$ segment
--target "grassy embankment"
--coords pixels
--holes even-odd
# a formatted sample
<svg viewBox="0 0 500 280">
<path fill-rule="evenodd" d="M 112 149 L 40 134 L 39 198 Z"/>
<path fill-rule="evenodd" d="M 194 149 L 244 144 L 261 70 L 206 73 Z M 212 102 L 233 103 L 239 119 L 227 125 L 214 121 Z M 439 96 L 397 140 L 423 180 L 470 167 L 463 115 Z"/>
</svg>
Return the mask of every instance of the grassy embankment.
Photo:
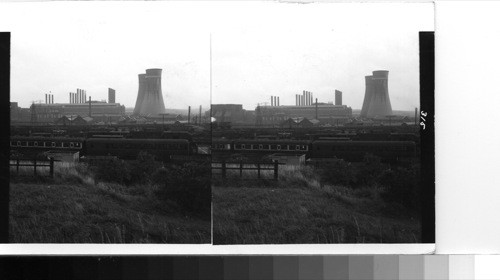
<svg viewBox="0 0 500 280">
<path fill-rule="evenodd" d="M 282 244 L 305 243 L 414 243 L 420 241 L 420 225 L 418 214 L 413 213 L 400 204 L 389 202 L 382 197 L 387 190 L 377 185 L 355 187 L 321 183 L 318 172 L 309 167 L 294 167 L 282 166 L 280 170 L 279 181 L 241 181 L 236 179 L 224 181 L 213 179 L 213 244 Z"/>
<path fill-rule="evenodd" d="M 56 165 L 54 180 L 46 176 L 32 177 L 24 173 L 31 173 L 32 169 L 22 170 L 20 175 L 11 172 L 10 197 L 10 242 L 17 243 L 210 243 L 210 219 L 186 212 L 173 201 L 158 199 L 153 185 L 143 184 L 127 186 L 121 184 L 101 182 L 96 184 L 93 174 L 82 164 L 66 164 L 60 163 Z"/>
</svg>

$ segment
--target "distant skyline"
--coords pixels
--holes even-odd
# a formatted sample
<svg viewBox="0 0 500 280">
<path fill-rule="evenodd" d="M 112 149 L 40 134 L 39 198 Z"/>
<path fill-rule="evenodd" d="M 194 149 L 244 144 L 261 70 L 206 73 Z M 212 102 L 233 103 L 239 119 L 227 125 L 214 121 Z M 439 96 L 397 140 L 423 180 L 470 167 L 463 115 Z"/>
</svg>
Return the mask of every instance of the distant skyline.
<svg viewBox="0 0 500 280">
<path fill-rule="evenodd" d="M 68 103 L 68 93 L 84 88 L 94 101 L 106 99 L 108 87 L 116 90 L 116 101 L 128 107 L 135 106 L 138 88 L 138 74 L 149 68 L 163 68 L 162 89 L 166 108 L 185 109 L 189 106 L 203 106 L 204 110 L 212 103 L 242 103 L 245 109 L 253 110 L 258 103 L 268 102 L 271 95 L 280 96 L 280 105 L 295 105 L 295 95 L 309 89 L 320 102 L 333 101 L 335 88 L 343 92 L 343 103 L 355 109 L 360 109 L 364 95 L 364 76 L 375 70 L 389 70 L 389 92 L 393 110 L 413 110 L 419 103 L 418 58 L 418 31 L 434 31 L 433 3 L 380 3 L 376 4 L 356 3 L 317 3 L 309 4 L 253 2 L 230 3 L 224 2 L 44 2 L 40 3 L 0 3 L 0 31 L 12 31 L 11 66 L 11 100 L 26 108 L 34 101 L 44 99 L 44 94 L 52 92 L 55 103 Z M 210 99 L 210 34 L 212 34 L 212 96 Z"/>
</svg>

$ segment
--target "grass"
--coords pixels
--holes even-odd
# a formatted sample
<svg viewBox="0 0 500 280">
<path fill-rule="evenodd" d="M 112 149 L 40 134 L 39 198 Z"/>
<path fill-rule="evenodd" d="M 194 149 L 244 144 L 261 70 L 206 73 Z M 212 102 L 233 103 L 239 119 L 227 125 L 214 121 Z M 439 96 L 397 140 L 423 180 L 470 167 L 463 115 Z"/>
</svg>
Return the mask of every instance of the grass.
<svg viewBox="0 0 500 280">
<path fill-rule="evenodd" d="M 143 185 L 127 186 L 102 182 L 96 183 L 87 169 L 80 164 L 57 163 L 53 179 L 46 176 L 28 177 L 24 173 L 32 174 L 32 170 L 20 170 L 19 174 L 11 171 L 10 198 L 10 227 L 9 238 L 11 243 L 210 243 L 210 220 L 185 213 L 173 202 L 158 200 L 154 195 L 154 186 Z"/>
<path fill-rule="evenodd" d="M 414 243 L 420 241 L 420 223 L 418 218 L 400 215 L 396 206 L 385 203 L 380 196 L 381 190 L 375 187 L 353 188 L 341 186 L 325 185 L 320 182 L 311 168 L 301 167 L 280 166 L 279 181 L 267 181 L 213 180 L 213 244 L 282 244 L 305 243 Z"/>
</svg>

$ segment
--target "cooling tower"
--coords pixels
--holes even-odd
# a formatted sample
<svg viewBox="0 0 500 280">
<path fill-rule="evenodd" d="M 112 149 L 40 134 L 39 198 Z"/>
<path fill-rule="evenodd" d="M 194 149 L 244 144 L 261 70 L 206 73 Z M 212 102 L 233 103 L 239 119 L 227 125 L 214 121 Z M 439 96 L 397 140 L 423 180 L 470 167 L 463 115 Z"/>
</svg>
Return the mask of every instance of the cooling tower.
<svg viewBox="0 0 500 280">
<path fill-rule="evenodd" d="M 388 89 L 388 71 L 379 70 L 381 71 L 373 71 L 372 82 L 372 92 L 368 108 L 366 114 L 367 117 L 384 116 L 392 115 L 392 109 L 389 96 Z"/>
<path fill-rule="evenodd" d="M 366 87 L 365 91 L 365 95 L 363 103 L 362 108 L 360 115 L 362 117 L 367 117 L 368 108 L 369 106 L 369 102 L 371 101 L 372 91 L 372 76 L 365 76 L 365 87 Z"/>
<path fill-rule="evenodd" d="M 139 74 L 138 77 L 139 81 L 139 85 L 138 94 L 133 114 L 135 115 L 139 115 L 143 99 L 144 99 L 145 87 L 145 78 L 146 74 Z"/>
<path fill-rule="evenodd" d="M 161 75 L 162 69 L 147 69 L 144 80 L 144 93 L 141 104 L 139 112 L 140 115 L 156 115 L 160 114 L 165 113 L 165 107 L 162 95 L 161 84 Z"/>
</svg>

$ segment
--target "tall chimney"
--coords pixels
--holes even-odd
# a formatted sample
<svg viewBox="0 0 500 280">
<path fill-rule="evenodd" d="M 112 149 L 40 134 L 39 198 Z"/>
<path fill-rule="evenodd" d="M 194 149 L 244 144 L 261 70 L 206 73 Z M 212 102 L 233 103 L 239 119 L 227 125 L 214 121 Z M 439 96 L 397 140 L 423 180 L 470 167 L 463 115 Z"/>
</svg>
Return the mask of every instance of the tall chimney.
<svg viewBox="0 0 500 280">
<path fill-rule="evenodd" d="M 114 89 L 110 88 L 108 88 L 108 103 L 116 103 L 116 94 Z"/>
<path fill-rule="evenodd" d="M 201 124 L 202 118 L 202 105 L 200 105 L 199 110 L 199 124 Z"/>
<path fill-rule="evenodd" d="M 274 106 L 277 106 L 277 98 L 278 97 L 274 96 Z"/>
<path fill-rule="evenodd" d="M 91 96 L 89 96 L 89 117 L 91 117 Z"/>
<path fill-rule="evenodd" d="M 342 105 L 342 92 L 338 90 L 335 90 L 335 105 Z"/>
<path fill-rule="evenodd" d="M 418 116 L 417 111 L 418 113 L 417 107 L 415 107 L 415 121 L 414 122 L 416 127 L 418 119 L 417 116 Z"/>
<path fill-rule="evenodd" d="M 71 103 L 71 91 L 69 94 L 69 103 Z"/>
<path fill-rule="evenodd" d="M 317 121 L 318 118 L 318 101 L 316 97 L 315 108 L 315 117 Z"/>
<path fill-rule="evenodd" d="M 281 106 L 279 104 L 279 97 L 277 97 L 277 106 Z"/>
<path fill-rule="evenodd" d="M 310 105 L 313 105 L 313 95 L 311 91 L 310 101 Z"/>
<path fill-rule="evenodd" d="M 45 94 L 45 104 L 49 103 L 47 101 L 47 94 Z"/>
<path fill-rule="evenodd" d="M 51 95 L 52 105 L 54 102 L 54 97 L 52 93 Z"/>
<path fill-rule="evenodd" d="M 191 106 L 188 106 L 188 124 L 190 124 L 191 109 Z"/>
</svg>

